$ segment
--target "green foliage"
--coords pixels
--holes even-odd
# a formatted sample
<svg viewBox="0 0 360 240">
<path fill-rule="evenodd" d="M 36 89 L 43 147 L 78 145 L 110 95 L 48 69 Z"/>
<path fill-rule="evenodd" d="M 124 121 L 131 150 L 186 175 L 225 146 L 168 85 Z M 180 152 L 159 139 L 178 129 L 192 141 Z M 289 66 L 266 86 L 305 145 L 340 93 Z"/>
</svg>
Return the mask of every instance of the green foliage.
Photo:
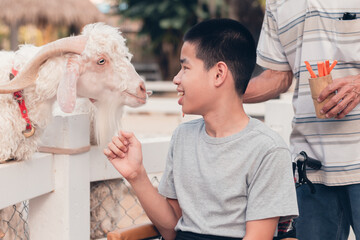
<svg viewBox="0 0 360 240">
<path fill-rule="evenodd" d="M 142 49 L 143 52 L 151 51 L 156 59 L 162 72 L 164 79 L 170 79 L 179 69 L 178 59 L 184 33 L 191 27 L 200 21 L 211 18 L 230 17 L 238 20 L 245 24 L 254 32 L 261 28 L 261 23 L 257 24 L 257 17 L 254 13 L 259 4 L 264 4 L 266 0 L 185 0 L 113 0 L 118 2 L 119 8 L 119 13 L 126 18 L 135 19 L 140 19 L 143 24 L 139 33 L 150 37 L 151 42 Z"/>
<path fill-rule="evenodd" d="M 143 20 L 143 25 L 140 33 L 149 35 L 155 48 L 158 48 L 161 42 L 166 42 L 176 44 L 180 42 L 183 35 L 190 27 L 197 23 L 199 14 L 198 0 L 154 0 L 150 1 L 146 0 L 127 0 L 128 8 L 120 12 L 122 14 L 126 17 Z M 210 16 L 201 8 L 200 13 L 203 16 L 208 17 Z"/>
<path fill-rule="evenodd" d="M 267 0 L 258 0 L 258 1 L 262 7 L 264 9 L 265 9 L 266 1 Z"/>
</svg>

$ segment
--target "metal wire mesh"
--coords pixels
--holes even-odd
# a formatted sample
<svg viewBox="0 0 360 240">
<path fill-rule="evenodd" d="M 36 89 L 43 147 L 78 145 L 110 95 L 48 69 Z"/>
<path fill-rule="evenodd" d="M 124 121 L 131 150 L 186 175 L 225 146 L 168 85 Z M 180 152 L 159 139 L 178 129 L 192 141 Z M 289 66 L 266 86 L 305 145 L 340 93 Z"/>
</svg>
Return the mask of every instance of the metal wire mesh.
<svg viewBox="0 0 360 240">
<path fill-rule="evenodd" d="M 90 234 L 92 239 L 104 238 L 108 232 L 138 224 L 144 223 L 149 221 L 146 215 L 132 189 L 124 179 L 113 179 L 115 180 L 110 180 L 95 182 L 91 183 L 91 194 L 90 198 L 91 218 Z M 159 183 L 159 175 L 150 176 L 151 181 L 156 188 Z"/>
<path fill-rule="evenodd" d="M 0 210 L 0 240 L 29 240 L 28 214 L 29 210 L 29 201 L 26 201 L 19 203 Z"/>
<path fill-rule="evenodd" d="M 123 179 L 113 179 L 115 180 L 110 180 L 95 182 L 91 183 L 90 208 L 91 222 L 90 231 L 91 239 L 105 238 L 107 233 L 114 230 L 123 228 L 138 224 L 144 223 L 149 221 L 137 198 L 129 184 Z M 0 240 L 29 240 L 30 238 L 28 222 L 29 212 L 29 201 L 25 201 L 0 210 Z M 154 186 L 157 187 L 159 183 L 160 175 L 153 175 L 149 177 Z"/>
</svg>

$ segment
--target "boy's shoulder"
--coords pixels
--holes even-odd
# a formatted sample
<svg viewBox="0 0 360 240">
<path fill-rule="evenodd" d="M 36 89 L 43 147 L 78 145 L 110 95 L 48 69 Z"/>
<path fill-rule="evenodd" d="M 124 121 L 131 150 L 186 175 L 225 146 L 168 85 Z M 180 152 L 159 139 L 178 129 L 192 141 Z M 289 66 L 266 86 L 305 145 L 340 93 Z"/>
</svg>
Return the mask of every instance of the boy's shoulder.
<svg viewBox="0 0 360 240">
<path fill-rule="evenodd" d="M 271 145 L 274 147 L 281 147 L 288 148 L 288 147 L 283 138 L 276 132 L 268 126 L 263 122 L 259 120 L 254 118 L 250 118 L 249 124 L 252 129 L 252 134 L 256 135 L 258 141 L 262 142 L 267 145 Z"/>
<path fill-rule="evenodd" d="M 255 118 L 249 117 L 249 122 L 246 128 L 242 132 L 241 136 L 252 142 L 258 146 L 262 146 L 267 149 L 272 148 L 288 148 L 288 147 L 283 138 L 276 132 L 268 126 L 263 122 Z M 205 123 L 203 117 L 196 119 L 181 123 L 174 132 L 175 135 L 182 134 L 189 134 L 197 132 L 204 127 Z"/>
</svg>

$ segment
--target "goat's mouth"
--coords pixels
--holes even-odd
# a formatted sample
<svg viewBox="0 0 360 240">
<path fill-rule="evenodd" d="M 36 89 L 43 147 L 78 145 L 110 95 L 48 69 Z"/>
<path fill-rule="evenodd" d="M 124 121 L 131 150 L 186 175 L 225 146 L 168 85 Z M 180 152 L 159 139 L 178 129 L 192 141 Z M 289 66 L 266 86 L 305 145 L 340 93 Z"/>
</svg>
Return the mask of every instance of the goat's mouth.
<svg viewBox="0 0 360 240">
<path fill-rule="evenodd" d="M 152 91 L 147 91 L 145 96 L 144 97 L 136 95 L 136 94 L 131 93 L 127 91 L 124 91 L 124 93 L 131 97 L 136 99 L 139 103 L 144 104 L 146 103 L 148 97 L 152 95 Z M 94 105 L 97 101 L 98 103 L 98 100 L 93 98 L 89 98 L 89 99 Z"/>
<path fill-rule="evenodd" d="M 146 93 L 145 97 L 142 97 L 135 94 L 131 93 L 127 91 L 124 91 L 124 93 L 131 97 L 135 98 L 136 100 L 143 104 L 145 104 L 147 100 L 148 95 Z"/>
</svg>

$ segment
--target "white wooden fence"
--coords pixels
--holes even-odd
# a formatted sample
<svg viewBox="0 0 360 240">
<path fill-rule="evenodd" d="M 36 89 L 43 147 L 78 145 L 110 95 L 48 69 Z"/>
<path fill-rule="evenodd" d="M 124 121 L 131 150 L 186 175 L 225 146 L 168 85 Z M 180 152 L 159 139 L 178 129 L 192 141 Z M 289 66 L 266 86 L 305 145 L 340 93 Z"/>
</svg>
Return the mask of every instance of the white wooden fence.
<svg viewBox="0 0 360 240">
<path fill-rule="evenodd" d="M 81 152 L 76 154 L 62 154 L 36 153 L 30 161 L 12 162 L 0 165 L 0 209 L 7 207 L 25 200 L 29 200 L 29 219 L 30 239 L 39 240 L 47 239 L 56 240 L 69 240 L 90 239 L 90 182 L 121 177 L 104 156 L 101 150 L 94 146 L 89 147 L 89 125 L 88 116 L 84 114 L 78 115 L 56 116 L 44 134 L 43 145 L 49 148 L 64 149 L 70 152 Z M 264 115 L 265 109 L 272 109 L 266 112 L 265 121 L 286 139 L 288 138 L 292 111 L 290 100 L 271 100 L 263 105 L 245 106 L 248 112 L 252 111 L 256 114 Z M 144 163 L 148 173 L 154 173 L 161 172 L 164 168 L 170 136 L 158 138 L 140 139 L 143 145 Z M 256 110 L 251 108 L 255 106 Z"/>
<path fill-rule="evenodd" d="M 0 209 L 25 200 L 29 200 L 29 220 L 30 238 L 38 240 L 47 239 L 57 240 L 90 239 L 90 182 L 121 177 L 96 146 L 89 148 L 89 124 L 87 115 L 72 115 L 70 116 L 56 116 L 44 136 L 44 145 L 48 147 L 64 149 L 69 151 L 74 150 L 85 149 L 82 153 L 70 155 L 61 154 L 35 153 L 32 159 L 28 161 L 13 162 L 0 165 Z M 142 140 L 145 166 L 149 174 L 162 171 L 170 137 L 164 137 Z"/>
</svg>

